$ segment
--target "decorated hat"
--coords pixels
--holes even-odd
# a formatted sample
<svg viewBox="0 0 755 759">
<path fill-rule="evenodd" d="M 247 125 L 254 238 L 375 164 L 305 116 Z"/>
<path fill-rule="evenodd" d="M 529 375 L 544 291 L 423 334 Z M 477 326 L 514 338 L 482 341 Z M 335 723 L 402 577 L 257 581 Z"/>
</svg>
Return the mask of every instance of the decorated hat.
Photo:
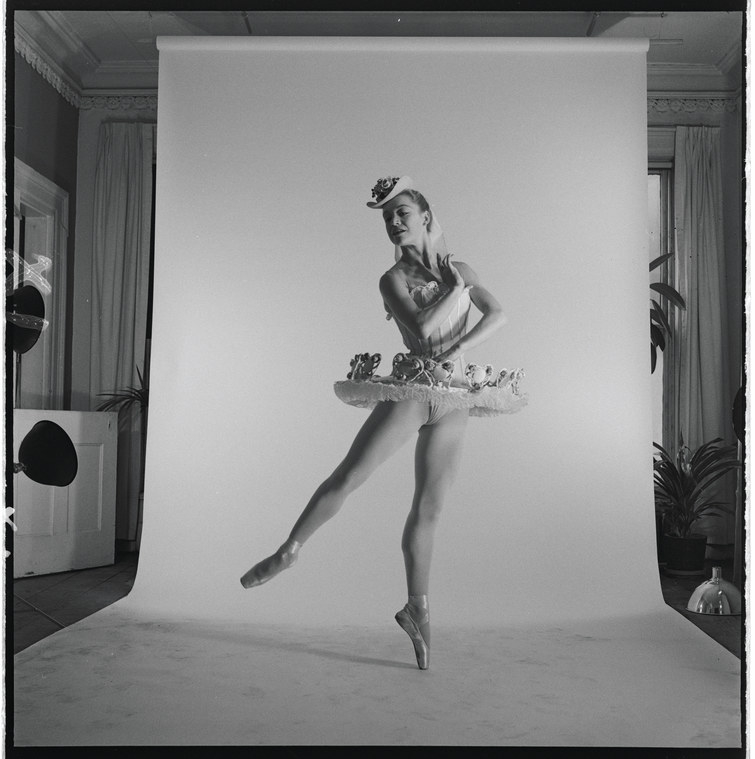
<svg viewBox="0 0 755 759">
<path fill-rule="evenodd" d="M 380 178 L 372 189 L 373 201 L 366 204 L 370 208 L 380 208 L 386 203 L 401 193 L 409 189 L 413 189 L 413 180 L 407 176 L 403 176 L 399 178 L 393 177 Z"/>
</svg>

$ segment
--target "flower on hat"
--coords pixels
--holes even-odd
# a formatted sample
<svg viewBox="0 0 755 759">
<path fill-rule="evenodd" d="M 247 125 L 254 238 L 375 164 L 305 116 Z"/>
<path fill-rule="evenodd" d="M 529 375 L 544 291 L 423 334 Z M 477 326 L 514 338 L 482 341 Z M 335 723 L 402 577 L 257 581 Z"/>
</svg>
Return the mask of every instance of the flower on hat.
<svg viewBox="0 0 755 759">
<path fill-rule="evenodd" d="M 371 192 L 376 202 L 379 202 L 389 194 L 398 181 L 400 177 L 387 177 L 378 179 Z"/>
</svg>

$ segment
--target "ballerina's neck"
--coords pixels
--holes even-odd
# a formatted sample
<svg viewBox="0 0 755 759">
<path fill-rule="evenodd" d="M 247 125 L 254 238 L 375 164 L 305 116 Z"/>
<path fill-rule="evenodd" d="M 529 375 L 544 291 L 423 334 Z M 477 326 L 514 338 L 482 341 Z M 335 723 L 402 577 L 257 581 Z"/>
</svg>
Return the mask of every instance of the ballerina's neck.
<svg viewBox="0 0 755 759">
<path fill-rule="evenodd" d="M 419 245 L 414 245 L 400 246 L 401 254 L 401 258 L 408 263 L 424 265 L 431 261 L 433 252 L 432 246 L 429 238 L 425 237 Z"/>
<path fill-rule="evenodd" d="M 404 270 L 408 280 L 426 280 L 433 279 L 442 280 L 441 273 L 437 266 L 437 262 L 434 262 L 430 253 L 426 256 L 421 253 L 407 253 L 406 249 L 402 249 L 402 257 L 399 262 L 403 264 Z"/>
</svg>

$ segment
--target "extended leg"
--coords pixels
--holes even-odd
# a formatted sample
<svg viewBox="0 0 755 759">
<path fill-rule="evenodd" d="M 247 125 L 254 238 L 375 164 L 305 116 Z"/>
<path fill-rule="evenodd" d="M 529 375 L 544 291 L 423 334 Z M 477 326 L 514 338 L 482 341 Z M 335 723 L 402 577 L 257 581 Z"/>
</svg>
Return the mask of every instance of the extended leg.
<svg viewBox="0 0 755 759">
<path fill-rule="evenodd" d="M 468 415 L 466 409 L 448 413 L 432 425 L 428 424 L 420 428 L 415 457 L 415 492 L 411 510 L 406 522 L 402 540 L 409 598 L 405 607 L 396 614 L 396 620 L 412 639 L 419 669 L 427 669 L 429 665 L 430 632 L 428 594 L 430 569 L 434 535 L 439 515 L 446 495 L 457 472 Z"/>
<path fill-rule="evenodd" d="M 425 421 L 427 412 L 423 405 L 412 401 L 382 402 L 375 407 L 355 438 L 346 456 L 333 472 L 317 489 L 295 524 L 286 542 L 272 555 L 250 569 L 241 579 L 242 586 L 249 588 L 263 583 L 294 562 L 299 548 L 315 531 L 338 512 L 347 496 L 366 480 L 378 466 L 403 445 L 406 441 Z"/>
</svg>

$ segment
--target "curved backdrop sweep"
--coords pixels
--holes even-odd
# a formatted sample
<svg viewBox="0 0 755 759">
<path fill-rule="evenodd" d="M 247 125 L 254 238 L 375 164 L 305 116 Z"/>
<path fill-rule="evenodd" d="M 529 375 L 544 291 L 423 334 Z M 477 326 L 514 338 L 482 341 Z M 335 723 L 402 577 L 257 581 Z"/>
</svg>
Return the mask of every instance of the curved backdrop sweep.
<svg viewBox="0 0 755 759">
<path fill-rule="evenodd" d="M 258 589 L 242 590 L 239 575 L 281 544 L 312 492 L 343 456 L 367 412 L 341 404 L 331 386 L 345 376 L 354 353 L 379 351 L 387 363 L 401 347 L 397 326 L 386 321 L 376 282 L 394 260 L 379 214 L 364 205 L 378 176 L 410 174 L 435 208 L 456 258 L 469 263 L 503 304 L 510 322 L 493 338 L 466 358 L 504 368 L 525 367 L 529 406 L 514 416 L 470 420 L 462 467 L 437 531 L 431 592 L 434 621 L 441 623 L 516 624 L 639 613 L 662 608 L 655 553 L 647 315 L 645 40 L 305 38 L 160 38 L 156 255 L 150 415 L 143 531 L 138 577 L 124 607 L 203 617 L 269 622 L 389 624 L 406 597 L 400 538 L 413 490 L 412 445 L 402 448 L 302 550 L 297 567 Z"/>
</svg>

